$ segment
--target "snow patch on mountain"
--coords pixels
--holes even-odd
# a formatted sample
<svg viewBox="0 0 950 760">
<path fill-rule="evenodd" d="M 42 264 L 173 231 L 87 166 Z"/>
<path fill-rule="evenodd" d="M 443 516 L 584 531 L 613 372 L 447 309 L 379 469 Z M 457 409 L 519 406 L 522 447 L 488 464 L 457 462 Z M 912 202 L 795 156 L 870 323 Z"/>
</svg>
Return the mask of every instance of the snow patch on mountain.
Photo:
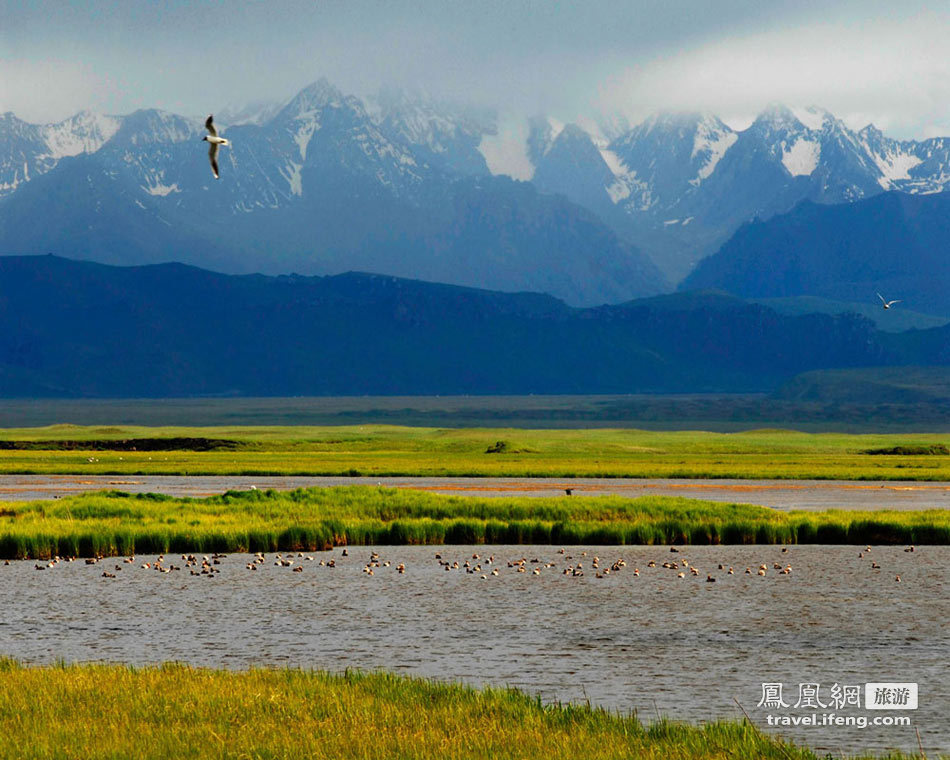
<svg viewBox="0 0 950 760">
<path fill-rule="evenodd" d="M 294 136 L 294 140 L 298 146 L 301 160 L 305 162 L 308 147 L 313 135 L 321 126 L 315 114 L 311 114 L 309 119 L 303 120 L 300 124 Z"/>
<path fill-rule="evenodd" d="M 446 142 L 456 136 L 459 129 L 458 124 L 438 111 L 433 103 L 425 101 L 413 101 L 406 95 L 400 94 L 398 101 L 377 106 L 366 112 L 378 126 L 387 118 L 398 123 L 398 133 L 407 142 L 414 145 L 424 145 L 435 154 L 442 154 L 447 151 Z"/>
<path fill-rule="evenodd" d="M 781 162 L 792 176 L 810 176 L 818 166 L 821 150 L 820 143 L 801 136 L 789 147 L 784 147 Z"/>
<path fill-rule="evenodd" d="M 909 170 L 922 163 L 922 158 L 898 147 L 897 148 L 880 152 L 870 150 L 868 151 L 882 175 L 878 180 L 883 189 L 891 189 L 897 180 L 911 180 Z"/>
<path fill-rule="evenodd" d="M 808 129 L 814 131 L 818 131 L 823 128 L 826 120 L 831 114 L 818 107 L 811 106 L 806 108 L 796 107 L 791 107 L 790 109 L 796 118 Z"/>
<path fill-rule="evenodd" d="M 290 191 L 292 195 L 301 196 L 303 192 L 302 185 L 302 165 L 291 161 L 285 169 L 280 170 L 281 175 L 288 181 Z"/>
<path fill-rule="evenodd" d="M 693 149 L 690 158 L 693 159 L 700 155 L 707 155 L 705 163 L 699 168 L 696 178 L 690 181 L 690 184 L 697 185 L 712 174 L 721 159 L 738 138 L 738 134 L 731 130 L 724 130 L 702 120 L 698 125 L 694 137 Z"/>
<path fill-rule="evenodd" d="M 366 157 L 372 159 L 379 159 L 384 163 L 394 161 L 398 168 L 416 166 L 416 162 L 409 153 L 399 148 L 387 140 L 379 133 L 368 134 L 365 130 L 356 134 L 354 139 Z M 418 176 L 411 172 L 402 172 L 411 176 Z"/>
<path fill-rule="evenodd" d="M 29 167 L 28 163 L 24 161 L 22 165 L 22 171 L 18 168 L 14 169 L 12 179 L 7 182 L 0 182 L 0 192 L 13 192 L 19 185 L 30 181 Z"/>
<path fill-rule="evenodd" d="M 631 192 L 631 187 L 622 178 L 618 178 L 615 182 L 605 188 L 612 203 L 616 205 L 630 196 Z"/>
<path fill-rule="evenodd" d="M 153 184 L 142 186 L 145 191 L 151 195 L 163 197 L 173 193 L 179 193 L 180 189 L 177 183 L 166 185 L 160 182 L 156 182 Z"/>
<path fill-rule="evenodd" d="M 634 191 L 648 192 L 647 186 L 638 180 L 636 172 L 628 168 L 621 158 L 613 151 L 607 148 L 597 148 L 605 163 L 615 177 L 615 181 L 605 189 L 613 203 L 617 204 L 631 196 Z"/>
</svg>

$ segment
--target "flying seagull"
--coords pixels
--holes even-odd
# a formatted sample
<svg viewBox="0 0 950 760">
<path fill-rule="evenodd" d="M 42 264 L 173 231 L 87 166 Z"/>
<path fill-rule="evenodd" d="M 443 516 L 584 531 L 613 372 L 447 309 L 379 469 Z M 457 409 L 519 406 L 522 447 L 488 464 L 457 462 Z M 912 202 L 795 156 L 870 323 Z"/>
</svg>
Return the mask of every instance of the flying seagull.
<svg viewBox="0 0 950 760">
<path fill-rule="evenodd" d="M 212 171 L 215 179 L 219 179 L 219 173 L 217 161 L 218 150 L 220 145 L 230 145 L 229 141 L 218 136 L 217 131 L 213 123 L 213 115 L 209 115 L 204 125 L 210 134 L 201 139 L 210 143 L 209 156 Z"/>
<path fill-rule="evenodd" d="M 893 300 L 889 301 L 885 300 L 883 296 L 879 292 L 877 294 L 882 303 L 883 307 L 885 310 L 889 309 L 893 305 L 902 302 L 901 300 Z"/>
</svg>

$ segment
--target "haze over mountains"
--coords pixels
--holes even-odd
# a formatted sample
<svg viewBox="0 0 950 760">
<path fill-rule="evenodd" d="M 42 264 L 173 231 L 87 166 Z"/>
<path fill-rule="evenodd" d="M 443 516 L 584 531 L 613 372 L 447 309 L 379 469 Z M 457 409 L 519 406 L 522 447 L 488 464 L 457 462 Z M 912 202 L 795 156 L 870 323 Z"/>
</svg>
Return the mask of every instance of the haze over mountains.
<svg viewBox="0 0 950 760">
<path fill-rule="evenodd" d="M 744 260 L 767 277 L 773 240 L 750 237 L 744 225 L 757 218 L 775 223 L 802 202 L 849 204 L 893 190 L 921 196 L 942 191 L 950 180 L 950 140 L 897 141 L 870 127 L 854 132 L 825 110 L 770 107 L 747 129 L 738 132 L 710 114 L 659 114 L 632 128 L 621 120 L 563 125 L 549 118 L 532 119 L 524 145 L 514 145 L 533 174 L 530 184 L 491 173 L 505 170 L 494 114 L 391 90 L 365 103 L 320 80 L 280 107 L 265 103 L 216 116 L 233 145 L 220 153 L 222 180 L 212 180 L 201 142 L 202 120 L 151 110 L 115 117 L 83 113 L 57 125 L 29 125 L 10 114 L 0 117 L 0 253 L 52 253 L 110 263 L 137 264 L 177 260 L 228 273 L 333 274 L 356 270 L 505 291 L 545 291 L 577 306 L 616 303 L 668 291 L 741 230 Z M 895 250 L 883 250 L 866 260 L 863 273 L 838 287 L 759 289 L 709 274 L 712 261 L 686 283 L 711 285 L 752 297 L 808 295 L 864 302 L 886 286 L 918 310 L 943 314 L 936 291 L 890 271 Z M 917 240 L 939 239 L 940 216 L 923 214 L 912 231 Z M 856 220 L 829 207 L 822 217 L 842 237 Z M 805 233 L 786 241 L 786 251 L 813 244 Z M 918 270 L 918 278 L 942 277 L 939 260 L 936 270 Z M 796 235 L 803 230 L 787 223 L 782 234 Z M 908 270 L 929 262 L 918 256 Z M 856 247 L 847 266 L 862 258 Z"/>
</svg>

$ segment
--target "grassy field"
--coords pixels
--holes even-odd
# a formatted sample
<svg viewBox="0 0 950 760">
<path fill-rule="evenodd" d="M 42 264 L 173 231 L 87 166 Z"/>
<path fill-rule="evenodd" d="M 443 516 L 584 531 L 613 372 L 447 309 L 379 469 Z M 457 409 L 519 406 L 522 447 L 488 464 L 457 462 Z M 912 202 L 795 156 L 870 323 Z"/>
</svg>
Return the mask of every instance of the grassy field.
<svg viewBox="0 0 950 760">
<path fill-rule="evenodd" d="M 158 553 L 317 550 L 337 545 L 468 544 L 697 544 L 854 543 L 950 544 L 950 511 L 780 512 L 763 507 L 656 496 L 628 499 L 618 497 L 560 498 L 482 498 L 446 496 L 416 491 L 367 487 L 301 489 L 296 491 L 243 491 L 202 499 L 104 493 L 77 496 L 62 500 L 0 503 L 0 558 L 86 557 Z"/>
<path fill-rule="evenodd" d="M 623 716 L 584 706 L 548 706 L 515 690 L 477 689 L 379 673 L 334 675 L 296 670 L 215 671 L 176 665 L 143 668 L 109 665 L 81 665 L 28 668 L 0 658 L 0 758 L 276 758 L 404 759 L 501 758 L 616 760 L 620 758 L 706 760 L 734 758 L 817 760 L 815 753 L 766 736 L 745 720 L 694 726 L 662 720 L 646 725 L 633 716 Z"/>
<path fill-rule="evenodd" d="M 454 429 L 384 426 L 147 428 L 143 427 L 58 425 L 49 427 L 0 430 L 0 473 L 93 474 L 182 474 L 429 476 L 760 478 L 875 480 L 950 480 L 950 434 L 815 434 L 777 430 L 719 433 L 690 431 L 594 430 Z M 161 439 L 191 439 L 192 443 L 171 451 L 162 450 Z M 195 439 L 211 440 L 210 450 L 195 451 Z"/>
</svg>

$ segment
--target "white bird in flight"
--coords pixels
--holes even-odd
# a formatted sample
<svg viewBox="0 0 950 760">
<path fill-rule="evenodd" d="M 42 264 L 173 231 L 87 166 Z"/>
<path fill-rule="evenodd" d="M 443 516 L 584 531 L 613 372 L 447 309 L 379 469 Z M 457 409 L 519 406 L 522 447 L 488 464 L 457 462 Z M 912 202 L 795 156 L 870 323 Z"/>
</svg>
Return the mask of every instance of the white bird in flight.
<svg viewBox="0 0 950 760">
<path fill-rule="evenodd" d="M 209 156 L 212 171 L 215 179 L 219 179 L 219 173 L 217 161 L 218 150 L 220 145 L 230 145 L 229 141 L 218 136 L 217 131 L 213 123 L 213 115 L 209 115 L 204 125 L 210 134 L 201 139 L 210 143 Z"/>
<path fill-rule="evenodd" d="M 877 294 L 882 303 L 883 307 L 886 311 L 888 309 L 893 305 L 902 302 L 900 299 L 896 300 L 887 301 L 879 292 Z"/>
</svg>

